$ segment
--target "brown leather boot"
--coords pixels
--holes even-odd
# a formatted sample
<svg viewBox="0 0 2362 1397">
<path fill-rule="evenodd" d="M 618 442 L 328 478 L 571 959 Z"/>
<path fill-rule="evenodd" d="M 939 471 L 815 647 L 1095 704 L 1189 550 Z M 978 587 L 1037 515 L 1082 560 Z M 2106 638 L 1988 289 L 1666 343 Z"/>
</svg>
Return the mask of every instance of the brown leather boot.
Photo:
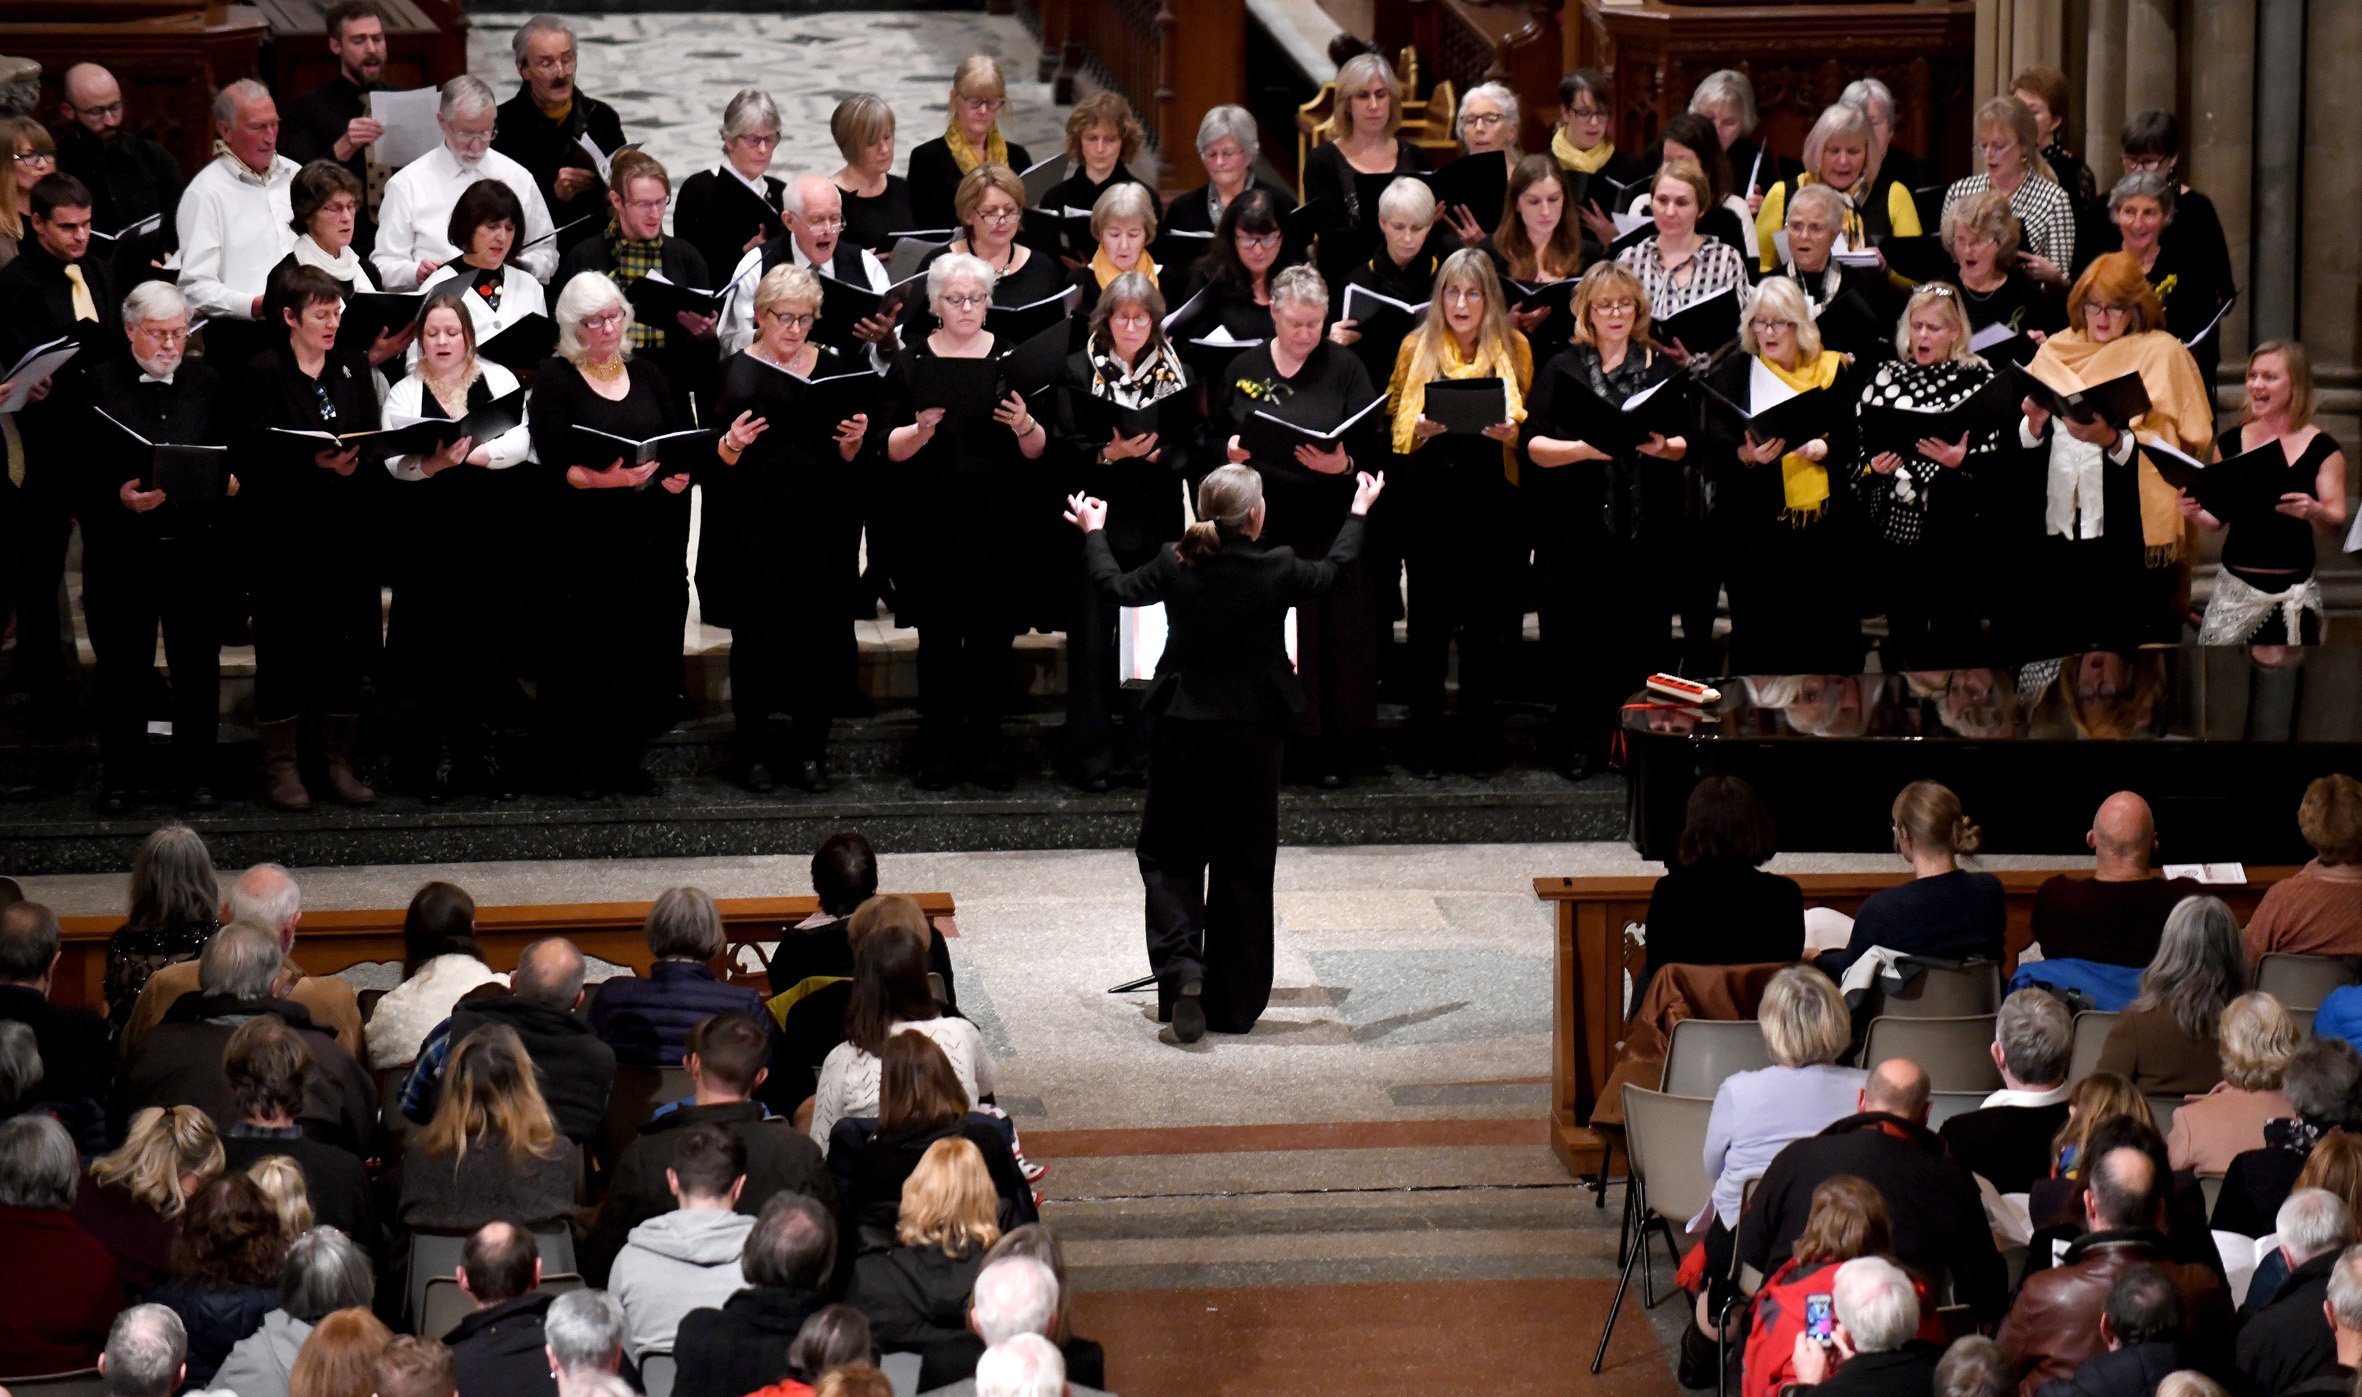
<svg viewBox="0 0 2362 1397">
<path fill-rule="evenodd" d="M 265 801 L 280 810 L 298 812 L 310 809 L 312 800 L 301 780 L 297 760 L 299 719 L 290 719 L 258 724 Z"/>
<path fill-rule="evenodd" d="M 376 793 L 358 778 L 352 766 L 352 757 L 357 735 L 359 720 L 358 715 L 324 715 L 321 721 L 322 746 L 330 798 L 340 804 L 351 806 L 364 806 L 376 803 Z"/>
</svg>

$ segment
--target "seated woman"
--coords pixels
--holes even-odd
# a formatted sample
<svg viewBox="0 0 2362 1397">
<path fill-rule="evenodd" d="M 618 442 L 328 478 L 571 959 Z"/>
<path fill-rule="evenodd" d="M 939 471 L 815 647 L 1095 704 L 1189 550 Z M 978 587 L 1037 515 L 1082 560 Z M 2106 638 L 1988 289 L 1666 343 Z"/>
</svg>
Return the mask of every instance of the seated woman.
<svg viewBox="0 0 2362 1397">
<path fill-rule="evenodd" d="M 2183 899 L 2167 917 L 2158 952 L 2140 978 L 2140 995 L 2120 1014 L 2105 1041 L 2097 1070 L 2129 1077 L 2144 1094 L 2195 1094 L 2210 1091 L 2222 1078 L 2219 1030 L 2223 1009 L 2245 989 L 2247 972 L 2235 916 L 2221 899 L 2203 895 Z"/>
<path fill-rule="evenodd" d="M 471 1032 L 452 1050 L 438 1107 L 431 1122 L 407 1137 L 402 1164 L 399 1208 L 401 1221 L 410 1228 L 440 1232 L 469 1232 L 496 1218 L 533 1230 L 569 1219 L 581 1171 L 580 1148 L 560 1134 L 517 1032 L 506 1025 L 488 1025 Z"/>
<path fill-rule="evenodd" d="M 987 163 L 1009 171 L 1024 171 L 1034 163 L 1025 147 L 1006 139 L 997 126 L 997 116 L 1008 103 L 1006 84 L 998 62 L 989 55 L 975 54 L 963 59 L 954 71 L 948 104 L 949 118 L 943 136 L 920 143 L 912 149 L 907 166 L 909 203 L 918 229 L 931 230 L 954 227 L 954 195 L 964 178 Z"/>
<path fill-rule="evenodd" d="M 148 1107 L 134 1114 L 122 1147 L 90 1162 L 88 1175 L 75 1194 L 73 1214 L 77 1226 L 109 1248 L 126 1293 L 136 1301 L 151 1292 L 169 1273 L 173 1245 L 190 1196 L 225 1169 L 224 1151 L 213 1122 L 198 1107 Z"/>
<path fill-rule="evenodd" d="M 693 886 L 676 886 L 657 896 L 644 920 L 643 933 L 651 961 L 647 976 L 617 975 L 602 982 L 589 1004 L 588 1021 L 593 1033 L 615 1050 L 618 1064 L 669 1068 L 682 1064 L 691 1033 L 705 1019 L 719 1013 L 742 1013 L 768 1023 L 757 989 L 723 981 L 714 968 L 731 949 L 718 905 L 710 894 Z"/>
<path fill-rule="evenodd" d="M 2315 857 L 2291 876 L 2269 887 L 2242 934 L 2246 953 L 2254 961 L 2269 953 L 2351 956 L 2362 955 L 2362 781 L 2341 773 L 2316 778 L 2307 788 L 2296 816 L 2299 830 Z M 2349 988 L 2332 991 L 2331 997 L 2362 998 Z"/>
<path fill-rule="evenodd" d="M 2254 1237 L 2272 1233 L 2278 1209 L 2295 1186 L 2316 1146 L 2336 1134 L 2362 1131 L 2362 1056 L 2348 1042 L 2316 1036 L 2302 1040 L 2291 1053 L 2281 1075 L 2280 1090 L 2294 1109 L 2293 1115 L 2265 1123 L 2262 1145 L 2235 1155 L 2226 1174 L 2210 1221 L 2213 1229 Z"/>
<path fill-rule="evenodd" d="M 889 896 L 864 905 L 880 907 L 879 924 L 855 937 L 855 979 L 844 1018 L 846 1037 L 824 1060 L 815 1094 L 809 1134 L 825 1150 L 835 1123 L 840 1118 L 873 1114 L 877 1111 L 883 1051 L 891 1035 L 910 1028 L 934 1040 L 949 1058 L 969 1105 L 995 1094 L 994 1064 L 978 1029 L 966 1019 L 943 1016 L 928 987 L 927 925 L 916 903 L 905 897 Z"/>
<path fill-rule="evenodd" d="M 2028 1247 L 2028 1271 L 2048 1268 L 2061 1253 L 2060 1243 L 2071 1243 L 2089 1230 L 2085 1179 L 2086 1163 L 2120 1148 L 2133 1147 L 2151 1156 L 2158 1179 L 2163 1179 L 2161 1229 L 2166 1234 L 2169 1254 L 2177 1261 L 2215 1267 L 2221 1261 L 2206 1221 L 2204 1192 L 2194 1174 L 2172 1170 L 2148 1103 L 2127 1078 L 2099 1071 L 2076 1084 L 2070 1096 L 2070 1118 L 2057 1137 L 2052 1174 L 2034 1181 L 2028 1195 L 2028 1215 L 2033 1231 Z"/>
<path fill-rule="evenodd" d="M 1816 963 L 1836 977 L 1873 948 L 1938 959 L 2000 961 L 2006 925 L 2005 893 L 1995 874 L 1960 870 L 1957 857 L 1974 853 L 1982 841 L 1978 828 L 1966 818 L 1957 795 L 1934 781 L 1916 781 L 1899 792 L 1891 811 L 1894 848 L 1914 869 L 1913 881 L 1874 893 L 1860 906 L 1847 947 L 1820 956 Z"/>
<path fill-rule="evenodd" d="M 892 1247 L 864 1254 L 856 1261 L 845 1299 L 868 1317 L 875 1342 L 884 1350 L 923 1350 L 966 1334 L 969 1292 L 990 1248 L 1002 1233 L 996 1220 L 999 1198 L 978 1146 L 964 1138 L 945 1138 L 928 1146 L 902 1189 Z"/>
<path fill-rule="evenodd" d="M 233 1347 L 260 1328 L 267 1313 L 280 1305 L 277 1284 L 287 1245 L 278 1217 L 262 1190 L 242 1172 L 215 1177 L 192 1196 L 181 1218 L 171 1257 L 172 1274 L 148 1298 L 175 1311 L 187 1334 L 187 1382 L 193 1390 L 206 1389 Z"/>
<path fill-rule="evenodd" d="M 152 831 L 141 843 L 130 866 L 125 924 L 108 939 L 104 987 L 109 1028 L 120 1034 L 151 974 L 167 965 L 196 960 L 217 929 L 223 895 L 208 848 L 200 835 L 181 823 L 169 822 Z"/>
<path fill-rule="evenodd" d="M 2174 1114 L 2167 1144 L 2172 1167 L 2206 1176 L 2224 1175 L 2237 1155 L 2263 1146 L 2266 1126 L 2272 1121 L 2296 1116 L 2296 1110 L 2280 1088 L 2285 1067 L 2301 1036 L 2298 1026 L 2279 1000 L 2259 990 L 2235 998 L 2221 1013 L 2219 1035 L 2223 1079 L 2207 1094 L 2187 1102 Z"/>
<path fill-rule="evenodd" d="M 1811 1299 L 1828 1291 L 1837 1266 L 1865 1255 L 1892 1258 L 1891 1212 L 1883 1195 L 1861 1178 L 1839 1173 L 1814 1188 L 1808 1217 L 1787 1261 L 1762 1283 L 1752 1299 L 1739 1393 L 1743 1397 L 1774 1397 L 1795 1379 L 1794 1356 L 1799 1339 L 1805 1335 Z M 1920 1303 L 1919 1340 L 1942 1342 L 1945 1327 L 1924 1281 L 1913 1279 Z"/>
<path fill-rule="evenodd" d="M 880 1085 L 875 1117 L 840 1117 L 832 1128 L 826 1154 L 841 1203 L 842 1245 L 871 1249 L 892 1245 L 904 1186 L 929 1148 L 939 1140 L 963 1138 L 977 1146 L 999 1196 L 998 1222 L 1009 1228 L 1038 1218 L 1032 1191 L 1017 1165 L 1004 1120 L 971 1110 L 968 1094 L 948 1056 L 923 1032 L 902 1031 L 889 1034 L 880 1063 Z"/>
<path fill-rule="evenodd" d="M 2276 445 L 2284 468 L 2273 504 L 2227 520 L 2214 516 L 2185 493 L 2177 502 L 2183 516 L 2210 530 L 2227 529 L 2221 544 L 2221 565 L 2199 633 L 2200 644 L 2281 646 L 2319 643 L 2324 616 L 2315 567 L 2317 537 L 2341 538 L 2347 520 L 2346 459 L 2333 438 L 2314 423 L 2314 381 L 2308 353 L 2295 341 L 2269 341 L 2250 351 L 2246 402 L 2238 422 L 2217 437 L 2215 462 Z"/>
<path fill-rule="evenodd" d="M 459 1000 L 487 984 L 507 985 L 509 977 L 488 967 L 475 935 L 475 903 L 464 890 L 449 882 L 435 881 L 423 885 L 408 903 L 403 926 L 404 980 L 379 1000 L 365 1029 L 371 1068 L 382 1071 L 414 1061 L 429 1031 L 448 1017 Z"/>
<path fill-rule="evenodd" d="M 1072 1330 L 1068 1273 L 1062 1246 L 1047 1224 L 1029 1223 L 1006 1231 L 986 1254 L 986 1267 L 1007 1257 L 1028 1257 L 1048 1267 L 1057 1283 L 1058 1297 L 1055 1321 L 1046 1336 L 1057 1345 L 1064 1359 L 1070 1390 L 1105 1387 L 1105 1351 L 1100 1343 L 1075 1336 Z M 921 1392 L 952 1385 L 971 1374 L 986 1346 L 973 1334 L 929 1350 L 919 1379 Z"/>
<path fill-rule="evenodd" d="M 453 207 L 446 236 L 459 253 L 419 287 L 428 292 L 447 283 L 461 291 L 477 346 L 488 342 L 501 331 L 531 315 L 546 315 L 549 309 L 543 286 L 528 270 L 512 261 L 526 221 L 516 194 L 498 179 L 482 179 L 468 186 Z M 418 348 L 414 344 L 410 358 L 415 362 Z"/>
<path fill-rule="evenodd" d="M 1794 879 L 1761 870 L 1776 853 L 1776 826 L 1756 790 L 1742 778 L 1717 773 L 1701 779 L 1688 797 L 1676 861 L 1654 884 L 1647 913 L 1647 968 L 1635 991 L 1634 1006 L 1641 1004 L 1661 967 L 1670 964 L 1748 964 L 1798 961 L 1805 945 L 1802 890 Z"/>
<path fill-rule="evenodd" d="M 1786 224 L 1786 208 L 1800 188 L 1817 184 L 1837 192 L 1846 202 L 1840 235 L 1848 249 L 1868 252 L 1874 240 L 1885 236 L 1916 237 L 1923 232 L 1910 189 L 1879 172 L 1873 129 L 1868 115 L 1858 108 L 1841 103 L 1824 108 L 1803 142 L 1804 173 L 1772 183 L 1756 215 L 1760 268 L 1768 274 L 1779 267 L 1775 236 Z"/>
</svg>

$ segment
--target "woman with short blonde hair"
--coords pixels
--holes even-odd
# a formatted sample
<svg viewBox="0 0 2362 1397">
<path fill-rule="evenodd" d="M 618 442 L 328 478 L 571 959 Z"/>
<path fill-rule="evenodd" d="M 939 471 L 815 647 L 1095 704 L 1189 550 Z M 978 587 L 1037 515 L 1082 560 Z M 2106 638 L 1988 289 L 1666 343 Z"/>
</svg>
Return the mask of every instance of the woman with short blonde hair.
<svg viewBox="0 0 2362 1397">
<path fill-rule="evenodd" d="M 996 1219 L 1000 1198 L 975 1143 L 955 1136 L 930 1144 L 903 1187 L 893 1248 L 865 1253 L 856 1262 L 845 1300 L 868 1316 L 875 1342 L 885 1350 L 921 1348 L 966 1332 L 967 1296 L 990 1248 L 1002 1234 Z"/>
<path fill-rule="evenodd" d="M 1157 231 L 1157 208 L 1154 193 L 1136 182 L 1118 182 L 1108 186 L 1091 207 L 1089 230 L 1095 246 L 1086 267 L 1085 293 L 1092 305 L 1113 281 L 1126 274 L 1137 274 L 1154 286 L 1160 285 L 1158 264 L 1147 250 Z"/>
<path fill-rule="evenodd" d="M 1838 194 L 1844 203 L 1844 217 L 1839 232 L 1851 250 L 1868 250 L 1874 239 L 1886 236 L 1917 237 L 1923 232 L 1911 190 L 1880 170 L 1882 151 L 1869 116 L 1863 109 L 1840 102 L 1824 109 L 1809 132 L 1803 146 L 1803 172 L 1791 179 L 1782 179 L 1768 189 L 1755 219 L 1762 270 L 1775 271 L 1779 261 L 1774 236 L 1785 224 L 1787 208 L 1801 188 L 1818 186 Z"/>
</svg>

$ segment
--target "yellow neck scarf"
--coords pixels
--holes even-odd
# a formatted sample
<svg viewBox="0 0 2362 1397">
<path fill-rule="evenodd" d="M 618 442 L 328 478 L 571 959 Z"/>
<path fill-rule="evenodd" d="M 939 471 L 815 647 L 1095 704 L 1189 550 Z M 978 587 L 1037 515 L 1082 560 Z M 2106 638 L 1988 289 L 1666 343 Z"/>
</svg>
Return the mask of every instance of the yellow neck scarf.
<svg viewBox="0 0 2362 1397">
<path fill-rule="evenodd" d="M 1566 169 L 1587 174 L 1598 173 L 1615 154 L 1613 141 L 1604 141 L 1589 151 L 1579 150 L 1573 146 L 1565 128 L 1561 126 L 1552 134 L 1551 153 Z"/>
<path fill-rule="evenodd" d="M 1449 379 L 1499 378 L 1503 381 L 1509 421 L 1522 422 L 1526 416 L 1522 396 L 1532 379 L 1532 355 L 1523 334 L 1511 329 L 1507 354 L 1489 352 L 1481 338 L 1473 355 L 1463 360 L 1456 339 L 1447 329 L 1439 332 L 1440 343 L 1433 377 Z M 1414 429 L 1424 407 L 1426 378 L 1417 377 L 1415 370 L 1425 329 L 1404 339 L 1388 389 L 1393 403 L 1393 449 L 1399 454 L 1408 454 L 1422 445 Z M 1504 443 L 1504 471 L 1513 485 L 1518 478 L 1514 448 Z"/>
<path fill-rule="evenodd" d="M 955 115 L 948 119 L 944 139 L 963 177 L 982 163 L 990 163 L 1004 166 L 1008 164 L 1007 144 L 996 124 L 990 131 L 984 151 L 980 153 L 971 144 Z"/>
<path fill-rule="evenodd" d="M 2212 443 L 2213 415 L 2211 397 L 2191 355 L 2172 335 L 2161 330 L 2128 334 L 2102 344 L 2071 328 L 2050 336 L 2027 369 L 2063 392 L 2101 383 L 2127 372 L 2138 372 L 2151 401 L 2151 408 L 2128 425 L 2136 436 L 2168 443 L 2203 460 Z M 2186 554 L 2189 534 L 2175 504 L 2179 492 L 2162 478 L 2146 455 L 2136 453 L 2145 559 L 2152 568 L 2175 562 Z"/>
<path fill-rule="evenodd" d="M 1103 246 L 1095 249 L 1089 264 L 1100 288 L 1103 292 L 1122 271 L 1111 262 Z M 1159 287 L 1158 267 L 1144 248 L 1137 258 L 1134 270 L 1145 276 L 1152 285 Z"/>
<path fill-rule="evenodd" d="M 1798 525 L 1817 519 L 1825 509 L 1829 495 L 1829 476 L 1825 465 L 1796 452 L 1788 452 L 1780 460 L 1785 520 Z M 1782 383 L 1799 392 L 1831 387 L 1844 361 L 1836 351 L 1823 350 L 1816 360 L 1799 365 L 1795 370 L 1788 370 L 1767 359 L 1758 359 Z"/>
</svg>

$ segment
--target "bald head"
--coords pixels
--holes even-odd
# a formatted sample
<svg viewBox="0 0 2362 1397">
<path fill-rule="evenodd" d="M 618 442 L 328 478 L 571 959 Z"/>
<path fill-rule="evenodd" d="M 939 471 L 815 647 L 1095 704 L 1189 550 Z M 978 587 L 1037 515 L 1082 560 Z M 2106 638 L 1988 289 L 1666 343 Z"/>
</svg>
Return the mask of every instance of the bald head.
<svg viewBox="0 0 2362 1397">
<path fill-rule="evenodd" d="M 1916 1063 L 1900 1058 L 1883 1061 L 1869 1073 L 1860 1095 L 1860 1107 L 1865 1112 L 1882 1112 L 1923 1124 L 1929 1108 L 1931 1089 L 1927 1074 Z"/>
<path fill-rule="evenodd" d="M 291 948 L 301 913 L 300 891 L 290 872 L 280 864 L 266 863 L 250 868 L 233 883 L 225 902 L 223 922 L 265 927 L 278 935 L 282 951 Z"/>
<path fill-rule="evenodd" d="M 107 69 L 97 64 L 84 62 L 73 65 L 64 73 L 61 84 L 66 103 L 74 120 L 87 131 L 103 139 L 112 137 L 119 131 L 123 116 L 121 94 L 118 82 Z"/>
<path fill-rule="evenodd" d="M 2145 1150 L 2123 1146 L 2106 1151 L 2096 1162 L 2087 1181 L 2086 1205 L 2092 1228 L 2106 1230 L 2156 1226 L 2159 1210 L 2159 1181 L 2155 1162 Z"/>
<path fill-rule="evenodd" d="M 2098 858 L 2099 877 L 2113 881 L 2118 878 L 2147 878 L 2156 840 L 2155 820 L 2147 801 L 2134 792 L 2120 791 L 2107 798 L 2099 808 L 2087 840 Z"/>
<path fill-rule="evenodd" d="M 842 230 L 842 197 L 832 178 L 825 174 L 805 173 L 793 177 L 786 183 L 782 203 L 783 211 L 787 214 L 792 235 L 806 257 L 816 266 L 825 266 L 834 255 Z"/>
<path fill-rule="evenodd" d="M 571 1010 L 582 995 L 586 969 L 581 952 L 566 938 L 554 937 L 531 943 L 521 955 L 512 983 L 514 994 L 528 1002 L 562 1010 Z"/>
</svg>

